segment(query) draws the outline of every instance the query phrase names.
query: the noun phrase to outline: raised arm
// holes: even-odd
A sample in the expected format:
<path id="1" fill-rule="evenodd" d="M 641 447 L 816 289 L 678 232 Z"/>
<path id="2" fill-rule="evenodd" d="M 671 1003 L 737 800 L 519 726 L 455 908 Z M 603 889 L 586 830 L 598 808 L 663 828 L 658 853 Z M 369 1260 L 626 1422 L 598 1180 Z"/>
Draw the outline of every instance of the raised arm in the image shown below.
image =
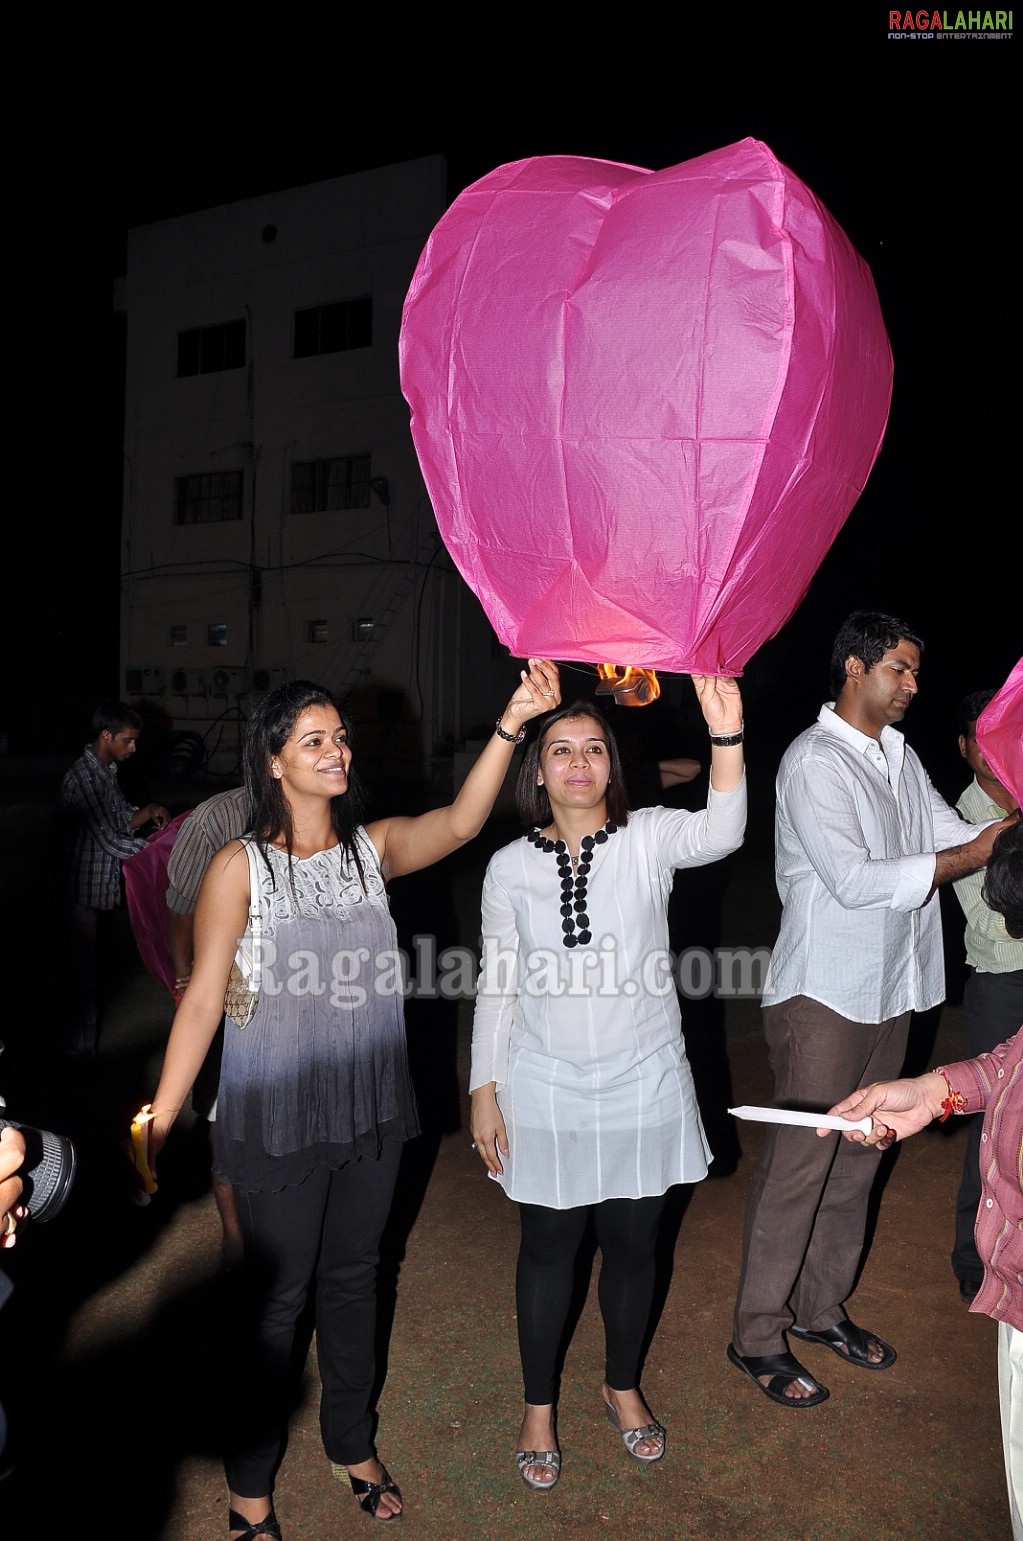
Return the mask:
<path id="1" fill-rule="evenodd" d="M 248 915 L 248 864 L 242 842 L 235 841 L 216 854 L 201 887 L 195 917 L 195 957 L 189 986 L 175 1014 L 158 1087 L 152 1101 L 153 1121 L 150 1127 L 150 1164 L 151 1168 L 198 1073 L 223 1014 L 225 991 L 239 939 L 245 931 Z"/>
<path id="2" fill-rule="evenodd" d="M 711 752 L 710 784 L 717 791 L 730 791 L 740 784 L 744 776 L 743 713 L 740 689 L 735 679 L 700 675 L 691 675 L 693 683 L 710 734 Z"/>
<path id="3" fill-rule="evenodd" d="M 429 866 L 476 836 L 491 812 L 511 762 L 517 736 L 528 721 L 556 708 L 561 699 L 558 667 L 549 660 L 529 659 L 528 668 L 521 671 L 521 681 L 498 720 L 497 728 L 472 768 L 452 804 L 416 817 L 396 817 L 373 822 L 366 829 L 377 851 L 385 881 Z"/>

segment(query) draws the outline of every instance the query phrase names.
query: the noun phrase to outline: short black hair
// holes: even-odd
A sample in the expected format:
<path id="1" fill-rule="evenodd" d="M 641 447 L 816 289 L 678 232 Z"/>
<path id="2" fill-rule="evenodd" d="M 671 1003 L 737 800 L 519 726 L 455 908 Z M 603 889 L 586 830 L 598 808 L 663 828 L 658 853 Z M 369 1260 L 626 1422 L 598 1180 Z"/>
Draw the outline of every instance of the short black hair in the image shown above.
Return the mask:
<path id="1" fill-rule="evenodd" d="M 855 611 L 846 619 L 835 638 L 831 660 L 831 687 L 836 699 L 846 681 L 845 662 L 851 656 L 858 658 L 868 672 L 902 639 L 916 646 L 921 653 L 925 650 L 923 641 L 905 621 L 885 613 L 872 611 Z"/>
<path id="2" fill-rule="evenodd" d="M 970 737 L 970 727 L 975 724 L 980 715 L 997 693 L 996 687 L 972 692 L 963 698 L 958 707 L 958 733 L 964 737 Z"/>
<path id="3" fill-rule="evenodd" d="M 101 703 L 94 712 L 91 725 L 93 740 L 98 739 L 101 733 L 106 731 L 115 736 L 128 726 L 140 731 L 143 727 L 143 717 L 133 708 L 120 700 L 108 700 Z"/>
<path id="4" fill-rule="evenodd" d="M 987 867 L 982 892 L 985 903 L 1003 917 L 1008 932 L 1014 939 L 1023 939 L 1023 825 L 1018 822 L 1002 831 L 995 840 Z"/>
<path id="5" fill-rule="evenodd" d="M 562 722 L 588 718 L 597 722 L 603 730 L 610 763 L 606 800 L 608 820 L 623 828 L 628 821 L 628 807 L 623 769 L 616 739 L 607 716 L 595 703 L 579 699 L 537 721 L 537 731 L 527 746 L 520 769 L 516 789 L 516 805 L 520 817 L 525 824 L 541 826 L 550 822 L 552 815 L 551 805 L 545 788 L 536 784 L 542 748 L 551 730 Z"/>

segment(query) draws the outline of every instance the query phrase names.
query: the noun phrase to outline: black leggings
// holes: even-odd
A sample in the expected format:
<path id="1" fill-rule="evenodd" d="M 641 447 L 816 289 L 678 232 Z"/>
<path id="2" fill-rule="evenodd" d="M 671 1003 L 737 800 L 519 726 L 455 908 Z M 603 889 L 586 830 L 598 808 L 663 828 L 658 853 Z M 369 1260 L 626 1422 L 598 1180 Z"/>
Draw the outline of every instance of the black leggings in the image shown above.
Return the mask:
<path id="1" fill-rule="evenodd" d="M 664 1195 L 639 1199 L 612 1199 L 593 1205 L 561 1210 L 520 1203 L 521 1239 L 516 1281 L 519 1342 L 526 1403 L 543 1406 L 556 1401 L 558 1357 L 571 1304 L 575 1260 L 591 1213 L 594 1219 L 596 1235 L 602 1255 L 598 1297 L 605 1330 L 606 1357 L 605 1378 L 610 1389 L 630 1390 L 637 1385 L 640 1355 L 649 1320 L 655 1280 L 655 1248 Z"/>

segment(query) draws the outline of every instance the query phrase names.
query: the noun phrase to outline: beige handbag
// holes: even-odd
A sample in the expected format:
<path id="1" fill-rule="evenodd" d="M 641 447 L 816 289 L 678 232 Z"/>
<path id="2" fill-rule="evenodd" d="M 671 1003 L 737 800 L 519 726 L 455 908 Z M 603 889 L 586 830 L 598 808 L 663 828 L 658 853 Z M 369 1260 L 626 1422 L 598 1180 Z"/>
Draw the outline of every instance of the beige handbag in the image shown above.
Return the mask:
<path id="1" fill-rule="evenodd" d="M 255 1013 L 261 985 L 261 936 L 262 924 L 260 908 L 259 879 L 255 846 L 253 841 L 247 839 L 242 842 L 246 852 L 249 872 L 249 900 L 247 928 L 239 943 L 225 992 L 224 1014 L 239 1028 L 247 1026 Z"/>

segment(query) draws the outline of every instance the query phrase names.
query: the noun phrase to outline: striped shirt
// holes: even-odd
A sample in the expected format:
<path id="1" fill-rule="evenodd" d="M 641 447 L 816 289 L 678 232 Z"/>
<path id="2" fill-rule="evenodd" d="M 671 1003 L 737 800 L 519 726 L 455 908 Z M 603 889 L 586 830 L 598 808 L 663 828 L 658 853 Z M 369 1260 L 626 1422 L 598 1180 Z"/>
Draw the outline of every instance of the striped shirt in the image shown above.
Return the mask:
<path id="1" fill-rule="evenodd" d="M 988 1054 L 942 1067 L 950 1086 L 965 1097 L 964 1114 L 984 1110 L 980 1157 L 982 1187 L 975 1231 L 977 1250 L 985 1266 L 983 1283 L 970 1309 L 990 1316 L 1023 1331 L 1023 1025 L 1015 1035 Z"/>
<path id="2" fill-rule="evenodd" d="M 65 774 L 59 798 L 64 819 L 64 855 L 66 879 L 66 896 L 70 902 L 108 911 L 120 902 L 121 862 L 146 846 L 146 840 L 133 832 L 130 821 L 137 808 L 126 800 L 118 783 L 116 763 L 103 764 L 89 744 Z"/>
<path id="3" fill-rule="evenodd" d="M 187 916 L 194 913 L 202 880 L 214 855 L 232 840 L 240 838 L 249 829 L 249 800 L 244 786 L 214 795 L 198 806 L 180 828 L 167 864 L 167 906 L 174 913 Z"/>

